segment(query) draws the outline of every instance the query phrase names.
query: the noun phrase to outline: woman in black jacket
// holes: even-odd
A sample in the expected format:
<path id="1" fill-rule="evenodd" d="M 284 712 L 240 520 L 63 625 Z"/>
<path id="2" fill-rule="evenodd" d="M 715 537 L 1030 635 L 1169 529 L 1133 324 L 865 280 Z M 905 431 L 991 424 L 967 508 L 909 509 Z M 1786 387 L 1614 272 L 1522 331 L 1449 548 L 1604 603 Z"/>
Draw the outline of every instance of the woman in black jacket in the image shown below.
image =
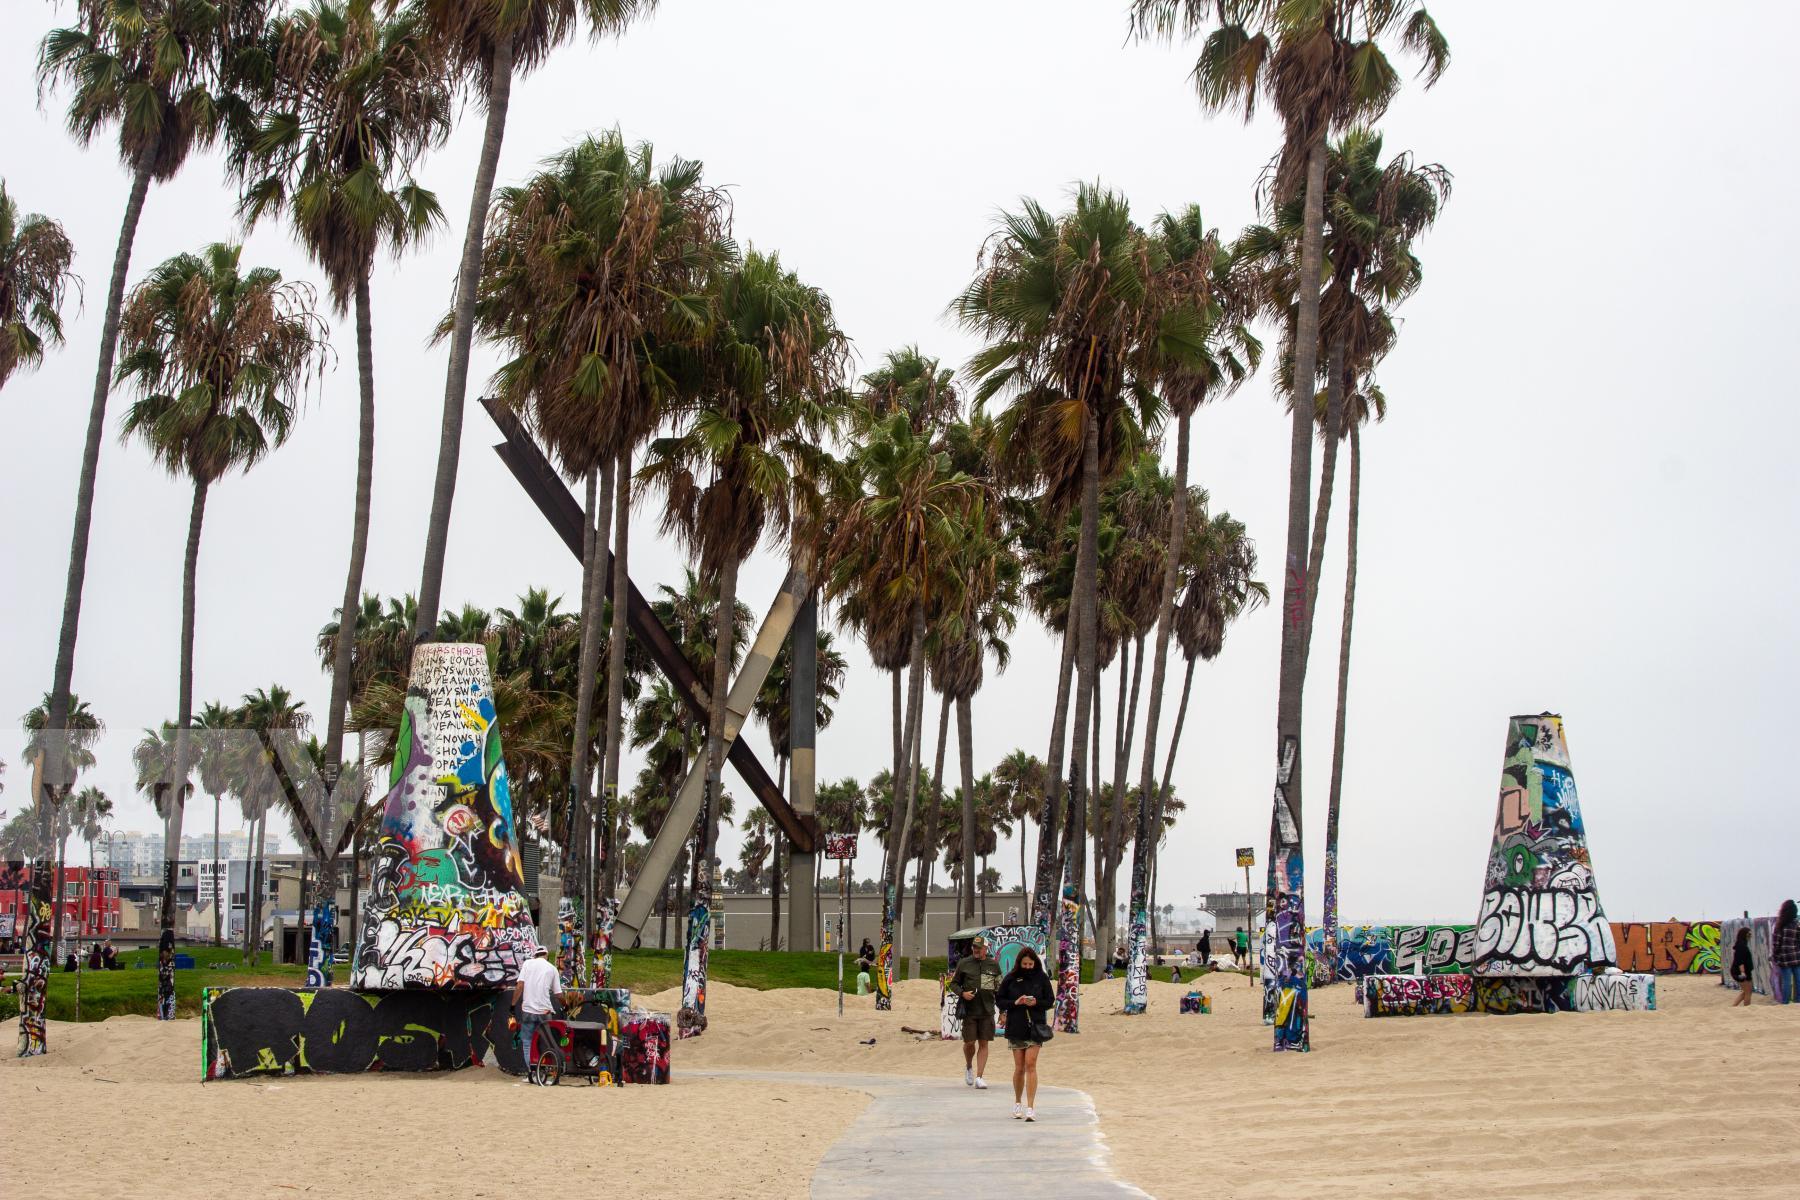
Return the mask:
<path id="1" fill-rule="evenodd" d="M 1037 1088 L 1037 1062 L 1042 1042 L 1050 1040 L 1050 1024 L 1053 1017 L 1054 997 L 1049 979 L 1034 951 L 1022 949 L 1014 966 L 1001 982 L 995 1002 L 1005 1015 L 1006 1038 L 1014 1060 L 1013 1084 L 1015 1097 L 1012 1115 L 1016 1119 L 1035 1122 L 1035 1096 Z"/>
<path id="2" fill-rule="evenodd" d="M 1740 986 L 1740 996 L 1733 1002 L 1733 1006 L 1750 1006 L 1753 986 L 1754 962 L 1750 943 L 1751 929 L 1746 923 L 1738 929 L 1733 949 L 1729 976 Z"/>

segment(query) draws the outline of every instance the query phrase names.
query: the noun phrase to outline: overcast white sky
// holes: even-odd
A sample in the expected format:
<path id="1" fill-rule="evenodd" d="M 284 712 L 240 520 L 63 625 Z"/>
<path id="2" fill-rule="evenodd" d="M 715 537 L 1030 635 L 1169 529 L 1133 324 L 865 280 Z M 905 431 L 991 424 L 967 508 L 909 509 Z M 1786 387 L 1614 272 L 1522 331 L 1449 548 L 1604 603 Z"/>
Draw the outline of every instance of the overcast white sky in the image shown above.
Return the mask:
<path id="1" fill-rule="evenodd" d="M 1436 0 L 1456 58 L 1433 92 L 1410 82 L 1384 123 L 1387 146 L 1451 168 L 1456 194 L 1421 249 L 1427 278 L 1382 375 L 1392 417 L 1366 435 L 1361 559 L 1341 864 L 1345 920 L 1474 920 L 1508 714 L 1549 709 L 1565 713 L 1602 899 L 1615 919 L 1767 912 L 1799 890 L 1795 788 L 1776 754 L 1794 724 L 1800 509 L 1791 458 L 1800 420 L 1782 346 L 1793 338 L 1796 225 L 1778 215 L 1796 184 L 1792 157 L 1775 150 L 1800 98 L 1788 53 L 1800 35 L 1800 9 L 1769 1 L 1736 9 L 1730 55 L 1687 52 L 1688 6 L 1501 5 Z M 1253 188 L 1279 130 L 1201 114 L 1186 79 L 1193 48 L 1126 44 L 1124 4 L 1089 0 L 932 0 L 900 7 L 813 0 L 671 0 L 622 42 L 572 44 L 515 88 L 499 179 L 514 182 L 583 132 L 610 127 L 705 163 L 708 179 L 733 188 L 737 232 L 828 291 L 865 364 L 910 341 L 960 367 L 973 345 L 941 315 L 967 277 L 997 208 L 1028 194 L 1058 205 L 1073 181 L 1097 179 L 1127 195 L 1141 219 L 1194 200 L 1228 230 L 1254 219 Z M 0 394 L 8 435 L 0 488 L 0 713 L 15 721 L 50 685 L 79 458 L 108 273 L 128 182 L 109 146 L 78 150 L 63 133 L 57 97 L 37 108 L 33 29 L 71 12 L 37 5 L 0 52 L 0 171 L 22 207 L 55 215 L 73 236 L 88 297 L 63 349 Z M 321 710 L 328 694 L 311 643 L 340 597 L 356 441 L 354 348 L 348 320 L 332 321 L 340 358 L 286 449 L 214 490 L 200 562 L 196 693 L 204 701 L 281 681 Z M 115 394 L 102 458 L 75 688 L 114 730 L 94 779 L 121 802 L 118 828 L 152 828 L 148 802 L 131 794 L 128 749 L 138 730 L 174 714 L 181 555 L 189 492 L 116 437 L 127 395 Z M 441 196 L 452 231 L 375 279 L 379 481 L 365 589 L 393 595 L 417 588 L 447 354 L 426 339 L 448 301 L 482 119 L 474 109 L 420 174 Z M 1236 628 L 1221 659 L 1200 671 L 1175 779 L 1189 810 L 1165 854 L 1163 902 L 1242 885 L 1232 848 L 1267 845 L 1278 628 L 1268 609 Z M 473 399 L 498 357 L 478 344 L 444 601 L 504 605 L 533 584 L 576 598 L 579 569 L 489 449 L 497 435 Z M 1277 589 L 1286 485 L 1286 426 L 1263 378 L 1197 420 L 1193 475 L 1256 536 Z M 978 772 L 1017 746 L 1045 753 L 1056 655 L 1040 628 L 1022 628 L 1012 666 L 975 701 Z M 239 235 L 216 158 L 204 157 L 148 196 L 130 279 L 174 253 Z M 1342 553 L 1341 491 L 1307 704 L 1309 910 L 1317 918 Z M 840 716 L 819 742 L 820 779 L 874 775 L 887 757 L 888 684 L 856 647 Z M 644 509 L 633 532 L 634 579 L 647 591 L 678 576 L 682 560 Z M 245 260 L 317 280 L 284 229 L 273 225 L 250 237 Z M 765 552 L 745 571 L 741 594 L 761 614 L 783 569 Z M 24 798 L 16 732 L 0 740 L 10 807 Z M 1018 875 L 1016 843 L 994 858 L 1009 885 Z"/>

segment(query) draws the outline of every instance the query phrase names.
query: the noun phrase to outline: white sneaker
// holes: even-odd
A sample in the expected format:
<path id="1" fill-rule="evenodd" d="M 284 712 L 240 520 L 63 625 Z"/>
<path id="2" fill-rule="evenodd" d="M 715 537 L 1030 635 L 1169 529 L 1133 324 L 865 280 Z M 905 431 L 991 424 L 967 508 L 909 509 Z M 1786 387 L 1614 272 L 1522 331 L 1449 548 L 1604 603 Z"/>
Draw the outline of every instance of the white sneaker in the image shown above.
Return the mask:
<path id="1" fill-rule="evenodd" d="M 1028 1122 L 1035 1122 L 1035 1107 L 1027 1107 L 1024 1112 L 1024 1120 Z"/>
<path id="2" fill-rule="evenodd" d="M 977 1090 L 987 1090 L 988 1086 L 982 1077 L 978 1076 L 974 1078 L 973 1085 Z"/>
<path id="3" fill-rule="evenodd" d="M 1024 1110 L 1023 1105 L 1019 1103 L 1015 1103 L 1012 1107 L 1012 1118 L 1017 1120 L 1022 1118 Z"/>
<path id="4" fill-rule="evenodd" d="M 965 1069 L 965 1085 L 972 1087 L 976 1085 L 976 1079 L 971 1066 Z"/>

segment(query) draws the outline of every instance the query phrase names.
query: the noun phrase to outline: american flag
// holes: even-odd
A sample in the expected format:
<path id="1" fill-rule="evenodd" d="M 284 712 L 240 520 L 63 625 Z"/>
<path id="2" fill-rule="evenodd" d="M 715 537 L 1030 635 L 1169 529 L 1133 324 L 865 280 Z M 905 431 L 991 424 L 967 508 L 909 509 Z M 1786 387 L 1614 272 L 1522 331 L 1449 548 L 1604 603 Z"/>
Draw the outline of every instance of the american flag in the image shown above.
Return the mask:
<path id="1" fill-rule="evenodd" d="M 548 819 L 542 812 L 530 814 L 526 819 L 527 824 L 532 830 L 541 835 L 547 834 L 549 826 Z"/>

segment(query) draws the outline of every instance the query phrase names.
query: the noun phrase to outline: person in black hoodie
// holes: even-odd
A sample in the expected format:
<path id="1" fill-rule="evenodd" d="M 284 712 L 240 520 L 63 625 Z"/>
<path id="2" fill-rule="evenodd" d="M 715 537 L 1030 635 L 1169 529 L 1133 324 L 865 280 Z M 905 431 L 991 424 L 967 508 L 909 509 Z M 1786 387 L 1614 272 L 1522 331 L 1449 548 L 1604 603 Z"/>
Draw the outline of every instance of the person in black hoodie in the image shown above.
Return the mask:
<path id="1" fill-rule="evenodd" d="M 1001 982 L 996 1002 L 1005 1013 L 1006 1037 L 1014 1059 L 1013 1083 L 1015 1098 L 1012 1115 L 1016 1119 L 1035 1122 L 1035 1096 L 1037 1088 L 1037 1062 L 1042 1042 L 1047 1041 L 1054 1008 L 1054 996 L 1049 979 L 1035 951 L 1022 949 L 1013 968 Z"/>
<path id="2" fill-rule="evenodd" d="M 1729 975 L 1740 986 L 1740 996 L 1733 1002 L 1733 1006 L 1750 1006 L 1753 987 L 1754 962 L 1750 943 L 1751 929 L 1747 924 L 1739 927 L 1735 941 Z"/>

